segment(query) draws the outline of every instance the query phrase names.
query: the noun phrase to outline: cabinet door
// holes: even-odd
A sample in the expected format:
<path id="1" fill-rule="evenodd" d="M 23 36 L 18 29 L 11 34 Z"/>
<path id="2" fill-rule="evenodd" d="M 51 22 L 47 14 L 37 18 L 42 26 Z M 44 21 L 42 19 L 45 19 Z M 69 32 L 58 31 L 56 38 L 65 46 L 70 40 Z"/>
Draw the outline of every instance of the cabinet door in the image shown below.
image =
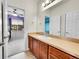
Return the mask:
<path id="1" fill-rule="evenodd" d="M 38 59 L 48 59 L 48 54 L 47 56 L 48 52 L 48 45 L 42 42 L 40 42 L 40 58 Z"/>
<path id="2" fill-rule="evenodd" d="M 72 56 L 61 51 L 55 48 L 50 46 L 49 49 L 49 59 L 78 59 L 74 57 L 72 57 Z"/>
<path id="3" fill-rule="evenodd" d="M 32 53 L 32 37 L 29 36 L 28 38 L 29 42 L 29 49 Z"/>
<path id="4" fill-rule="evenodd" d="M 39 41 L 33 38 L 33 54 L 37 57 L 35 58 L 39 59 Z"/>

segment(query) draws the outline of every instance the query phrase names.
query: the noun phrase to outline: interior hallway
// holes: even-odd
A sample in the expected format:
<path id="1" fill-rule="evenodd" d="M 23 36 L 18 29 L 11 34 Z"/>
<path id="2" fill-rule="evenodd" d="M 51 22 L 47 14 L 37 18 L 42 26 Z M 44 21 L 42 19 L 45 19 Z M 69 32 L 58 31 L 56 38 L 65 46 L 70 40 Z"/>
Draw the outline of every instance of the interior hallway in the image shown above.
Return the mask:
<path id="1" fill-rule="evenodd" d="M 24 35 L 24 31 L 12 31 L 11 34 L 11 39 L 9 40 L 8 47 L 8 56 L 10 56 L 14 55 L 18 53 L 20 53 L 24 51 L 25 51 L 25 44 Z"/>

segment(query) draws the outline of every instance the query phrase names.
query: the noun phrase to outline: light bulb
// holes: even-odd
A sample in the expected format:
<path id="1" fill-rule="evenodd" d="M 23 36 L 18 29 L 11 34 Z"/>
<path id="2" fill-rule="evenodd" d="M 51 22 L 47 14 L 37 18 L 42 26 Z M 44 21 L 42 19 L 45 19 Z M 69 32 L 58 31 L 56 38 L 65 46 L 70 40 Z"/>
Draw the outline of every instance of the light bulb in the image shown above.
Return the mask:
<path id="1" fill-rule="evenodd" d="M 49 2 L 49 0 L 45 0 L 47 1 L 44 3 L 48 4 Z"/>
<path id="2" fill-rule="evenodd" d="M 13 16 L 17 16 L 17 14 L 12 14 Z"/>
<path id="3" fill-rule="evenodd" d="M 45 5 L 45 3 L 42 3 L 43 8 Z"/>

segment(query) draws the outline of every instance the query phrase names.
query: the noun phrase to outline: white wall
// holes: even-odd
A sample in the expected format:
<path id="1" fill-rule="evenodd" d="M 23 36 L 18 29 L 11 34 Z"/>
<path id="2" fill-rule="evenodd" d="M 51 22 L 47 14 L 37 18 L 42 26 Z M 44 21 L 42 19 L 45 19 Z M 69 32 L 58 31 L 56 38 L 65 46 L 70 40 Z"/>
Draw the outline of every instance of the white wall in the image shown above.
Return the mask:
<path id="1" fill-rule="evenodd" d="M 45 16 L 47 15 L 52 17 L 52 16 L 59 16 L 60 15 L 61 16 L 61 19 L 62 21 L 61 21 L 61 31 L 62 31 L 61 35 L 63 35 L 64 36 L 64 31 L 65 29 L 64 29 L 65 25 L 64 25 L 65 24 L 65 14 L 66 12 L 79 11 L 79 7 L 78 6 L 79 6 L 79 0 L 63 0 L 64 1 L 50 8 L 47 10 L 43 12 L 42 12 L 39 10 L 39 14 L 38 17 L 40 17 L 40 18 L 38 18 L 39 19 L 39 22 L 40 20 L 45 20 L 43 19 L 45 15 Z M 39 28 L 41 28 L 41 25 L 40 24 L 38 24 Z M 39 9 L 40 9 L 40 6 L 39 6 Z M 38 31 L 41 31 L 38 29 Z M 45 31 L 42 29 L 42 31 Z M 43 21 L 40 21 L 43 22 Z M 47 12 L 48 12 L 48 13 Z M 40 16 L 41 16 L 41 17 Z M 44 28 L 44 27 L 43 27 Z"/>
<path id="2" fill-rule="evenodd" d="M 8 5 L 14 6 L 25 10 L 25 14 L 24 27 L 24 32 L 25 30 L 24 34 L 24 38 L 26 43 L 25 42 L 26 48 L 27 50 L 28 48 L 28 44 L 27 33 L 30 32 L 36 31 L 36 26 L 33 24 L 35 24 L 34 21 L 31 21 L 36 19 L 37 19 L 37 1 L 39 0 L 8 0 Z M 38 20 L 36 20 L 36 21 L 37 21 Z"/>

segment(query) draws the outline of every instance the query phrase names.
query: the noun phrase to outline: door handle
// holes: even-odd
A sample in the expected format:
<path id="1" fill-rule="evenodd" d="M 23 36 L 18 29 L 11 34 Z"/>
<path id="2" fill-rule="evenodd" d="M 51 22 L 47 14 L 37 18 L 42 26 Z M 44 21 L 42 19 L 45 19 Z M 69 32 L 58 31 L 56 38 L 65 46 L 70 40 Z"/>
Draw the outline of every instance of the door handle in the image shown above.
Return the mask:
<path id="1" fill-rule="evenodd" d="M 69 32 L 66 32 L 66 34 L 69 34 Z"/>
<path id="2" fill-rule="evenodd" d="M 4 44 L 5 43 L 0 43 L 0 46 L 3 46 Z"/>
<path id="3" fill-rule="evenodd" d="M 4 36 L 3 39 L 5 39 L 9 37 L 10 36 Z"/>
<path id="4" fill-rule="evenodd" d="M 61 31 L 58 31 L 58 33 L 61 33 Z"/>

